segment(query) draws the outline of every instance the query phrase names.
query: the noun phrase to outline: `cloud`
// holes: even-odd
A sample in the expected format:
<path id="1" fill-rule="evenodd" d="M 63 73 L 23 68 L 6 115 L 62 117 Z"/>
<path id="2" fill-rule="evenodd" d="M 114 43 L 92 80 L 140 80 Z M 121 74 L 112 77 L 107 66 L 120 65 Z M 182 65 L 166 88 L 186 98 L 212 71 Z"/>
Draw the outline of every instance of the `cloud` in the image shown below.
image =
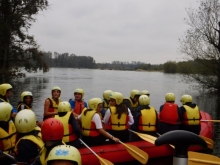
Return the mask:
<path id="1" fill-rule="evenodd" d="M 155 0 L 149 0 L 145 1 L 141 0 L 110 0 L 112 1 L 94 0 L 89 1 L 83 0 L 49 0 L 50 5 L 49 9 L 41 13 L 37 17 L 37 22 L 33 24 L 30 33 L 34 35 L 43 50 L 62 53 L 66 52 L 73 53 L 77 55 L 82 55 L 91 56 L 98 62 L 125 61 L 140 61 L 155 64 L 163 63 L 167 61 L 181 59 L 182 56 L 176 51 L 179 46 L 178 39 L 183 35 L 187 27 L 184 21 L 187 17 L 185 9 L 189 7 L 196 8 L 199 3 L 189 0 Z"/>

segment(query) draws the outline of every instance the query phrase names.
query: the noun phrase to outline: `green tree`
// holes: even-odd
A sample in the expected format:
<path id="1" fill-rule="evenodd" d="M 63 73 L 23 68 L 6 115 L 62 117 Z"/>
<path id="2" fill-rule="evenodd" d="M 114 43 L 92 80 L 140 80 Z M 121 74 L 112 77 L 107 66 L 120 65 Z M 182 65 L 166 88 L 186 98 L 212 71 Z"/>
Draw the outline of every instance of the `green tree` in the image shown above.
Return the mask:
<path id="1" fill-rule="evenodd" d="M 176 73 L 177 69 L 177 65 L 176 62 L 172 61 L 167 61 L 169 62 L 164 63 L 163 67 L 164 71 L 164 73 Z"/>
<path id="2" fill-rule="evenodd" d="M 197 82 L 198 84 L 206 89 L 217 90 L 220 95 L 220 34 L 220 21 L 219 23 L 220 5 L 219 0 L 201 0 L 200 5 L 198 9 L 190 9 L 192 8 L 187 9 L 188 19 L 186 19 L 186 22 L 189 27 L 185 33 L 184 37 L 180 41 L 180 52 L 186 55 L 186 59 L 194 61 L 193 65 L 191 66 L 191 70 L 193 74 L 186 74 L 185 77 L 189 82 Z"/>
<path id="3" fill-rule="evenodd" d="M 47 71 L 48 67 L 43 58 L 43 53 L 39 49 L 39 45 L 35 42 L 34 37 L 28 34 L 28 30 L 30 29 L 31 25 L 36 19 L 36 15 L 40 11 L 45 10 L 48 6 L 48 0 L 0 0 L 0 65 L 0 75 L 1 75 L 0 79 L 8 78 L 8 77 L 12 78 L 25 76 L 25 74 L 21 72 L 21 68 L 23 68 L 29 72 L 35 72 L 39 69 L 43 69 L 43 71 Z"/>

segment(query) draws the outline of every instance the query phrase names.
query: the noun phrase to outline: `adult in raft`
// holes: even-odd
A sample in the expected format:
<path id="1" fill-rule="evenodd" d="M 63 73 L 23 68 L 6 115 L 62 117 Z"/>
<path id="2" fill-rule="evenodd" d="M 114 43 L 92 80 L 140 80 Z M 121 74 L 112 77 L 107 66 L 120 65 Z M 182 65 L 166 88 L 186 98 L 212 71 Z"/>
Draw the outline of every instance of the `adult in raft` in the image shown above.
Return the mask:
<path id="1" fill-rule="evenodd" d="M 9 99 L 12 95 L 12 86 L 10 84 L 6 83 L 2 84 L 0 86 L 0 102 L 6 102 L 10 103 Z M 12 116 L 14 119 L 15 115 L 16 117 L 17 111 L 11 104 L 12 108 Z"/>
<path id="2" fill-rule="evenodd" d="M 177 104 L 175 104 L 175 100 L 176 98 L 174 94 L 172 93 L 167 93 L 165 96 L 165 98 L 166 102 L 162 105 L 160 107 L 159 121 L 158 126 L 158 132 L 161 134 L 163 134 L 169 131 L 177 130 L 181 129 L 180 128 L 181 119 L 180 121 L 181 114 L 179 108 Z"/>
<path id="3" fill-rule="evenodd" d="M 18 112 L 23 109 L 27 109 L 32 110 L 33 97 L 32 93 L 28 91 L 24 91 L 24 93 L 23 91 L 20 97 L 20 102 L 19 100 L 17 108 Z"/>
<path id="4" fill-rule="evenodd" d="M 61 102 L 60 102 L 58 106 L 58 115 L 55 115 L 55 118 L 61 121 L 64 127 L 64 133 L 63 142 L 65 142 L 65 144 L 73 146 L 77 148 L 81 147 L 80 146 L 80 140 L 79 142 L 80 134 L 81 133 L 76 120 L 72 112 L 71 107 L 69 102 L 65 101 Z"/>
<path id="5" fill-rule="evenodd" d="M 100 145 L 104 144 L 107 138 L 112 140 L 116 142 L 119 142 L 119 139 L 113 136 L 108 133 L 103 129 L 102 118 L 100 112 L 102 109 L 102 100 L 99 98 L 93 98 L 89 100 L 88 104 L 89 108 L 85 109 L 84 110 L 78 117 L 78 118 L 81 122 L 82 128 L 82 133 L 84 142 L 90 145 Z"/>
<path id="6" fill-rule="evenodd" d="M 80 153 L 75 147 L 68 145 L 61 145 L 54 147 L 50 152 L 46 162 L 46 165 L 82 165 L 81 157 Z"/>
<path id="7" fill-rule="evenodd" d="M 13 155 L 14 151 L 13 153 L 14 146 L 15 148 L 17 133 L 16 128 L 13 121 L 11 119 L 11 115 L 12 107 L 9 103 L 5 102 L 1 102 L 0 105 L 0 150 L 8 154 L 12 154 Z M 1 164 L 12 164 L 11 161 L 8 157 L 4 155 L 0 155 L 0 160 Z"/>
<path id="8" fill-rule="evenodd" d="M 38 130 L 35 129 L 36 125 L 36 117 L 33 111 L 26 109 L 19 111 L 15 118 L 15 126 L 18 133 L 18 137 L 17 140 L 18 140 L 15 147 L 15 151 L 17 163 L 17 165 L 22 165 L 31 164 L 35 158 L 39 155 L 39 151 L 44 145 Z"/>
<path id="9" fill-rule="evenodd" d="M 80 88 L 78 88 L 74 90 L 74 99 L 70 99 L 69 102 L 71 106 L 72 110 L 72 112 L 74 115 L 76 117 L 81 114 L 84 108 L 87 108 L 87 103 L 83 100 L 84 94 L 84 90 Z"/>
<path id="10" fill-rule="evenodd" d="M 139 98 L 139 105 L 136 110 L 134 116 L 134 123 L 132 126 L 132 130 L 142 133 L 149 134 L 153 136 L 157 136 L 157 132 L 158 119 L 157 112 L 153 106 L 150 106 L 150 98 L 146 95 L 141 95 Z M 137 139 L 139 139 L 138 137 Z"/>
<path id="11" fill-rule="evenodd" d="M 142 92 L 141 90 L 141 95 L 148 95 L 146 96 L 150 97 L 150 92 L 147 90 L 143 90 Z"/>
<path id="12" fill-rule="evenodd" d="M 52 95 L 52 97 L 51 98 L 47 98 L 45 101 L 44 106 L 44 116 L 43 120 L 48 119 L 46 118 L 51 118 L 58 114 L 58 108 L 57 110 L 59 103 L 62 101 L 58 98 L 60 98 L 61 92 L 61 88 L 57 86 L 54 86 L 51 91 Z"/>
<path id="13" fill-rule="evenodd" d="M 182 104 L 181 108 L 180 106 L 180 110 L 182 113 L 181 122 L 182 120 L 181 129 L 184 130 L 189 131 L 194 133 L 198 135 L 200 134 L 201 126 L 200 122 L 201 118 L 201 116 L 199 108 L 195 103 L 192 103 L 192 96 L 188 95 L 183 95 L 180 100 Z"/>
<path id="14" fill-rule="evenodd" d="M 44 145 L 42 149 L 41 148 L 40 153 L 39 155 L 32 164 L 33 165 L 45 165 L 47 157 L 48 157 L 50 151 L 55 147 L 59 145 L 61 145 L 66 144 L 62 141 L 64 134 L 64 129 L 63 125 L 58 119 L 52 118 L 47 118 L 43 123 L 41 129 L 42 139 L 44 143 Z"/>
<path id="15" fill-rule="evenodd" d="M 109 98 L 110 100 L 109 95 L 114 91 L 110 90 L 105 90 L 103 93 L 103 108 L 101 112 L 103 118 L 105 114 L 105 113 L 108 109 L 110 105 L 109 102 Z"/>
<path id="16" fill-rule="evenodd" d="M 133 117 L 131 113 L 129 108 L 123 103 L 123 96 L 121 93 L 117 92 L 114 92 L 110 94 L 110 107 L 106 112 L 105 116 L 103 120 L 106 125 L 106 130 L 107 128 L 108 132 L 114 136 L 118 137 L 121 141 L 125 142 L 129 141 L 129 132 L 128 130 L 131 124 L 132 125 L 134 122 Z"/>
<path id="17" fill-rule="evenodd" d="M 138 104 L 138 100 L 141 94 L 142 93 L 138 90 L 132 90 L 130 93 L 130 98 L 125 98 L 123 99 L 123 103 L 127 105 L 126 106 L 131 110 L 132 115 L 134 114 L 136 107 L 137 109 Z"/>

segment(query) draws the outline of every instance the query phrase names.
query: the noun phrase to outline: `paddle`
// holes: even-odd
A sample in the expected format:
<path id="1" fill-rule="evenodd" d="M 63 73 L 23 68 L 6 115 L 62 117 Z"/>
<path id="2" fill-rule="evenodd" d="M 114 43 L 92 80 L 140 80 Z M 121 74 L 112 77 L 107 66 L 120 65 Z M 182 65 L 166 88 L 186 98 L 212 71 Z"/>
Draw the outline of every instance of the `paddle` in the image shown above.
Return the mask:
<path id="1" fill-rule="evenodd" d="M 199 121 L 206 122 L 220 122 L 220 120 L 201 120 Z"/>
<path id="2" fill-rule="evenodd" d="M 154 143 L 157 138 L 153 136 L 141 133 L 139 133 L 129 129 L 129 131 L 130 131 L 134 133 L 140 137 L 140 138 L 153 144 L 154 144 Z"/>
<path id="3" fill-rule="evenodd" d="M 205 137 L 201 135 L 199 135 L 202 139 L 206 141 L 207 145 L 208 148 L 213 149 L 214 147 L 214 141 L 212 139 Z"/>
<path id="4" fill-rule="evenodd" d="M 16 162 L 15 158 L 9 154 L 6 153 L 0 150 L 0 156 L 2 154 L 15 161 Z"/>
<path id="5" fill-rule="evenodd" d="M 118 142 L 121 143 L 127 150 L 131 156 L 132 156 L 137 160 L 143 164 L 146 164 L 148 160 L 149 157 L 147 153 L 135 146 L 130 144 L 126 144 L 120 141 Z"/>
<path id="6" fill-rule="evenodd" d="M 188 165 L 196 165 L 200 164 L 205 165 L 205 164 L 210 165 L 220 165 L 220 158 L 217 157 L 212 155 L 204 154 L 190 151 L 188 153 Z"/>
<path id="7" fill-rule="evenodd" d="M 107 160 L 103 158 L 102 158 L 95 153 L 91 148 L 80 139 L 79 139 L 83 144 L 84 145 L 98 158 L 101 165 L 113 165 L 113 163 L 108 160 Z"/>

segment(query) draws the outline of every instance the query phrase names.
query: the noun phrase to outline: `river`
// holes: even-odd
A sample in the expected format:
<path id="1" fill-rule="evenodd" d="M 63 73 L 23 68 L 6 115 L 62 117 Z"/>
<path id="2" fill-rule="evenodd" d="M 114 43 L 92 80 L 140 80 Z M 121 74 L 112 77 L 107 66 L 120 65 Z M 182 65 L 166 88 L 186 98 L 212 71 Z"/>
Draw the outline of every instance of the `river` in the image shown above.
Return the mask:
<path id="1" fill-rule="evenodd" d="M 62 101 L 67 101 L 71 98 L 73 98 L 73 91 L 77 88 L 82 88 L 85 92 L 84 100 L 88 103 L 88 100 L 94 97 L 98 97 L 102 98 L 103 91 L 109 89 L 115 91 L 121 92 L 125 97 L 129 97 L 130 91 L 134 89 L 143 90 L 148 90 L 150 93 L 150 105 L 155 107 L 156 110 L 159 110 L 160 105 L 165 102 L 165 94 L 172 91 L 176 96 L 176 103 L 181 107 L 180 98 L 183 94 L 190 94 L 193 98 L 193 102 L 197 103 L 200 109 L 209 113 L 213 119 L 220 119 L 220 99 L 215 94 L 209 93 L 209 94 L 202 92 L 202 90 L 193 88 L 192 86 L 197 84 L 189 84 L 183 81 L 181 74 L 166 74 L 162 72 L 123 71 L 107 70 L 83 69 L 61 68 L 51 68 L 49 72 L 45 73 L 40 72 L 36 73 L 27 73 L 25 78 L 22 78 L 12 82 L 14 88 L 12 97 L 10 100 L 15 107 L 20 99 L 20 95 L 24 90 L 32 91 L 34 100 L 33 106 L 33 110 L 36 114 L 38 120 L 42 120 L 44 102 L 46 98 L 51 96 L 51 88 L 54 86 L 58 86 L 62 88 L 61 97 Z M 215 123 L 215 137 L 214 135 L 215 147 L 212 154 L 220 157 L 220 123 Z"/>

